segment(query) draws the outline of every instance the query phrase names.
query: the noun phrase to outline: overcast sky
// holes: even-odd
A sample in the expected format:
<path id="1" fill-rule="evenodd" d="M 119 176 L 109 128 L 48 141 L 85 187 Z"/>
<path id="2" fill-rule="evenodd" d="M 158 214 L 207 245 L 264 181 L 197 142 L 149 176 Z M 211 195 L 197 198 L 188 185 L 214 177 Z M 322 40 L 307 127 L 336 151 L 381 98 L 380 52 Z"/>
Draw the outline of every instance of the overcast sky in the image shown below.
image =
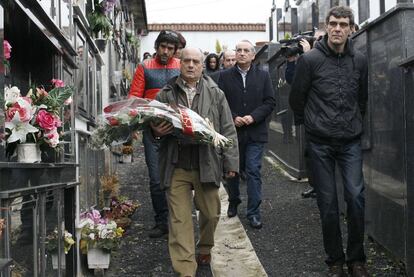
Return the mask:
<path id="1" fill-rule="evenodd" d="M 147 12 L 148 24 L 155 23 L 266 23 L 270 15 L 272 6 L 273 0 L 145 0 Z M 276 0 L 277 8 L 282 7 L 284 0 Z"/>

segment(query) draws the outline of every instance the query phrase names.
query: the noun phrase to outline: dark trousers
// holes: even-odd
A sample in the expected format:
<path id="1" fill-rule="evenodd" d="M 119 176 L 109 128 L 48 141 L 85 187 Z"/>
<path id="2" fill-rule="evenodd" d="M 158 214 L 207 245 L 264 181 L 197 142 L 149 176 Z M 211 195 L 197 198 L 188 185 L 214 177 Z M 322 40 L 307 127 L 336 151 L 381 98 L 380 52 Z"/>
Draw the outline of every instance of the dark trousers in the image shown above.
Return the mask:
<path id="1" fill-rule="evenodd" d="M 159 143 L 155 142 L 151 139 L 151 135 L 149 130 L 145 130 L 143 133 L 143 140 L 145 155 L 145 160 L 147 165 L 150 181 L 150 192 L 154 213 L 155 211 L 155 221 L 156 225 L 168 226 L 168 207 L 165 192 L 161 189 L 160 185 L 159 164 L 158 165 L 159 157 Z"/>
<path id="2" fill-rule="evenodd" d="M 328 265 L 345 262 L 345 257 L 342 245 L 342 236 L 340 227 L 340 223 L 335 175 L 335 165 L 337 164 L 343 181 L 345 201 L 347 205 L 347 220 L 348 238 L 346 254 L 348 263 L 358 261 L 365 262 L 365 257 L 363 244 L 364 240 L 364 211 L 365 207 L 364 188 L 362 169 L 362 156 L 360 140 L 356 140 L 351 142 L 340 145 L 331 145 L 315 143 L 310 141 L 307 142 L 307 149 L 310 161 L 310 167 L 317 195 L 317 201 L 321 218 L 324 247 L 328 257 L 326 261 Z"/>
<path id="3" fill-rule="evenodd" d="M 247 218 L 249 219 L 255 215 L 260 221 L 260 206 L 262 199 L 262 194 L 261 185 L 262 187 L 261 172 L 262 160 L 264 148 L 264 143 L 250 142 L 239 143 L 240 161 L 240 171 L 244 171 L 246 175 L 247 193 L 248 197 L 247 210 Z M 229 202 L 240 202 L 239 176 L 238 176 L 227 181 L 227 188 L 229 196 Z"/>

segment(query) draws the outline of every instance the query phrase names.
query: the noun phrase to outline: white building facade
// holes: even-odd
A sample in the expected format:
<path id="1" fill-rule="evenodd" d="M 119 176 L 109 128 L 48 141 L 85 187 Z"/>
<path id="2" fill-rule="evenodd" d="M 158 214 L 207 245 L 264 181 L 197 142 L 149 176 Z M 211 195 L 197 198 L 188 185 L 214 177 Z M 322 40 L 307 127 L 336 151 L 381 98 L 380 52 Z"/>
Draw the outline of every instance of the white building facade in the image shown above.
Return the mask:
<path id="1" fill-rule="evenodd" d="M 237 42 L 246 39 L 250 41 L 254 44 L 261 42 L 268 41 L 268 32 L 265 24 L 259 23 L 252 24 L 226 23 L 204 24 L 197 23 L 197 24 L 185 23 L 187 24 L 148 24 L 148 35 L 141 37 L 141 55 L 145 52 L 153 53 L 155 52 L 154 43 L 160 31 L 165 29 L 178 31 L 185 37 L 188 46 L 199 48 L 204 52 L 206 51 L 211 53 L 216 52 L 216 41 L 218 41 L 223 49 L 234 49 Z"/>

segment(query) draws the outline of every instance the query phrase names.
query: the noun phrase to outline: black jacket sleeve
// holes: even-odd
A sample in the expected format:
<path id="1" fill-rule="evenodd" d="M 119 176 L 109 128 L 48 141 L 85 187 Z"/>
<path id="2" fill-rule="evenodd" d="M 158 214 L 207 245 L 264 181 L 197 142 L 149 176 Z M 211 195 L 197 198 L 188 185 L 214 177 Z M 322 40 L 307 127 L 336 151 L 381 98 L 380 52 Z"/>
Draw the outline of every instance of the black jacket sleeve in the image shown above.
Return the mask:
<path id="1" fill-rule="evenodd" d="M 287 61 L 286 64 L 285 75 L 285 79 L 288 84 L 291 85 L 294 77 L 296 66 L 296 61 L 292 61 L 292 62 Z"/>
<path id="2" fill-rule="evenodd" d="M 291 108 L 294 113 L 294 117 L 295 125 L 299 125 L 304 123 L 304 111 L 307 99 L 307 96 L 311 87 L 312 80 L 311 79 L 311 70 L 309 65 L 306 60 L 304 54 L 298 58 L 294 78 L 291 87 L 291 91 L 289 97 L 289 103 Z"/>

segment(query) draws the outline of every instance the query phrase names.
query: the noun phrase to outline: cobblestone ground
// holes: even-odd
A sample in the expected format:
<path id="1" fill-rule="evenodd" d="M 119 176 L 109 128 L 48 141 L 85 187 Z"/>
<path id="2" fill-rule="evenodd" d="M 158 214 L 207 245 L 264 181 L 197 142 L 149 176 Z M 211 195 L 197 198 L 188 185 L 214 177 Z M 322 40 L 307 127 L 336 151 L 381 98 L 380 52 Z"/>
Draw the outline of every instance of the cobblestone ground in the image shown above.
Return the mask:
<path id="1" fill-rule="evenodd" d="M 243 201 L 239 208 L 240 219 L 243 224 L 259 258 L 269 276 L 325 276 L 326 272 L 318 212 L 315 199 L 302 199 L 300 193 L 308 188 L 306 183 L 291 182 L 275 165 L 265 160 L 263 168 L 263 191 L 262 216 L 264 227 L 260 230 L 252 230 L 248 225 L 245 215 L 246 202 L 245 185 L 241 188 Z M 121 194 L 137 200 L 142 204 L 134 215 L 132 225 L 128 230 L 119 250 L 112 254 L 110 269 L 105 272 L 105 276 L 138 276 L 142 277 L 153 276 L 175 276 L 170 263 L 166 238 L 160 239 L 148 239 L 148 232 L 153 225 L 153 213 L 149 195 L 148 180 L 142 147 L 139 143 L 136 148 L 133 164 L 120 164 L 118 172 L 121 184 Z M 369 269 L 373 276 L 404 276 L 401 269 L 391 260 L 390 256 L 375 243 L 368 241 L 366 245 Z M 201 273 L 197 276 L 210 276 L 205 273 Z"/>

